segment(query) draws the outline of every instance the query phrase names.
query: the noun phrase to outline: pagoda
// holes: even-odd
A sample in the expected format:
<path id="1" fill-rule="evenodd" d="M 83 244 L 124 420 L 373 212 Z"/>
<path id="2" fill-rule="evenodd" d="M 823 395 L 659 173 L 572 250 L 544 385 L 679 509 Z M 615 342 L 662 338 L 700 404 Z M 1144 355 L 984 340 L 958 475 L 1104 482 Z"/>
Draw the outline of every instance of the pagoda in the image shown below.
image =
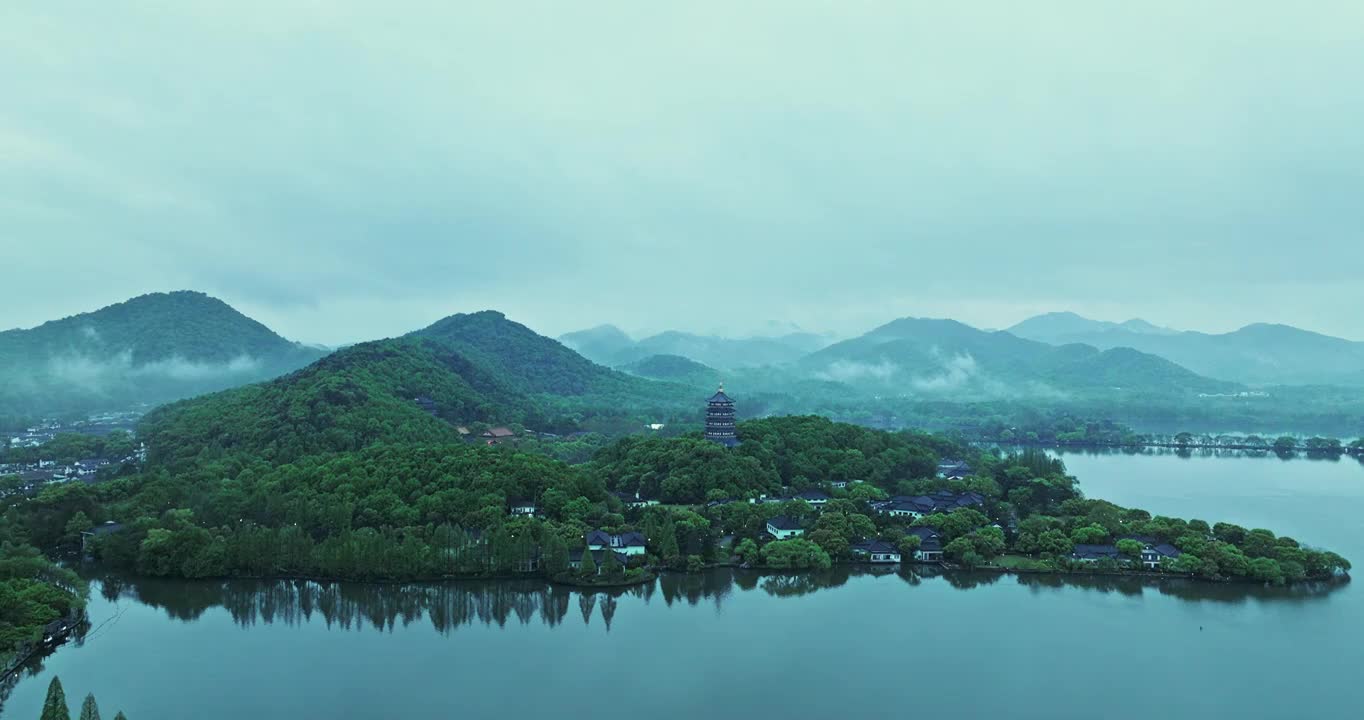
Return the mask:
<path id="1" fill-rule="evenodd" d="M 706 439 L 730 447 L 735 446 L 739 444 L 736 433 L 735 424 L 735 405 L 733 400 L 726 395 L 722 383 L 718 390 L 708 401 L 705 435 Z"/>

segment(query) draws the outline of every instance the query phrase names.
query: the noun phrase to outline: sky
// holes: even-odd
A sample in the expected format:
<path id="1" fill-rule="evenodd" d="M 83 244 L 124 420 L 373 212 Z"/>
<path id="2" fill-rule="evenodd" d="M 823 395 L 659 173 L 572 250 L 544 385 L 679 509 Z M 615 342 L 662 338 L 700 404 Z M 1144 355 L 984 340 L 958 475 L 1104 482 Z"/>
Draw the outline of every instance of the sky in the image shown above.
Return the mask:
<path id="1" fill-rule="evenodd" d="M 851 336 L 900 316 L 950 317 L 985 328 L 1005 327 L 1039 312 L 1066 310 L 1113 321 L 1138 316 L 1162 325 L 1219 332 L 1266 320 L 1364 340 L 1364 237 L 1364 2 L 763 2 L 259 2 L 93 3 L 17 0 L 0 5 L 0 329 L 28 326 L 157 290 L 196 289 L 218 296 L 294 340 L 335 344 L 404 333 L 452 313 L 494 308 L 548 335 L 609 322 L 637 334 L 673 328 L 740 335 L 800 328 Z"/>

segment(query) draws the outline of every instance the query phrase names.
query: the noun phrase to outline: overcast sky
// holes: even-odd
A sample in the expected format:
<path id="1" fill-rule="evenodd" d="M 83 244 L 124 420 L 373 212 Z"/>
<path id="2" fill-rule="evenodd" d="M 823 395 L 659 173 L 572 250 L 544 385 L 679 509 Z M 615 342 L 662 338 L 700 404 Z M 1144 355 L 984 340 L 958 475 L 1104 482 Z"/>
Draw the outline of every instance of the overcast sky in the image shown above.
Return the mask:
<path id="1" fill-rule="evenodd" d="M 335 343 L 403 333 L 452 313 L 493 307 L 549 335 L 609 321 L 633 332 L 670 328 L 741 333 L 791 325 L 851 335 L 901 315 L 948 317 L 997 328 L 1049 309 L 1218 331 L 1270 320 L 1364 340 L 1364 2 L 822 2 L 359 3 L 305 2 L 158 3 L 16 0 L 0 3 L 0 328 L 28 326 L 151 291 L 187 288 L 213 293 L 295 340 Z"/>

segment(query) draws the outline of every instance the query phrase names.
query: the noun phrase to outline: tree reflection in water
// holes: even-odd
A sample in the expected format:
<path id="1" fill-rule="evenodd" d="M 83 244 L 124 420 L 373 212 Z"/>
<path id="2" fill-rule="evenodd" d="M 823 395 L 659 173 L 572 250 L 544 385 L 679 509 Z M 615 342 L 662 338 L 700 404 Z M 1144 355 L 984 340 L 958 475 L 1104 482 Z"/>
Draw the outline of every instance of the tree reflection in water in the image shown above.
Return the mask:
<path id="1" fill-rule="evenodd" d="M 1003 582 L 1024 585 L 1034 593 L 1074 589 L 1137 596 L 1150 591 L 1193 601 L 1243 603 L 1252 601 L 1307 602 L 1330 594 L 1340 583 L 1301 584 L 1280 588 L 1243 584 L 1220 584 L 1169 578 L 1029 574 L 1011 575 L 989 572 L 946 571 L 931 566 L 905 566 L 867 567 L 842 566 L 813 573 L 765 573 L 757 571 L 721 569 L 695 574 L 666 573 L 645 585 L 612 589 L 583 589 L 530 580 L 400 584 L 325 583 L 302 580 L 261 581 L 243 580 L 194 582 L 111 578 L 101 579 L 98 590 L 105 599 L 128 598 L 163 610 L 173 619 L 192 622 L 214 608 L 224 608 L 241 627 L 275 623 L 294 625 L 319 619 L 328 626 L 346 630 L 376 629 L 388 631 L 426 620 L 442 635 L 474 623 L 504 627 L 511 621 L 525 626 L 537 620 L 551 627 L 563 624 L 576 598 L 583 623 L 590 626 L 593 614 L 601 614 L 603 631 L 609 631 L 620 607 L 632 603 L 648 604 L 659 594 L 666 605 L 712 603 L 718 613 L 735 594 L 759 591 L 770 597 L 793 598 L 842 587 L 856 579 L 897 578 L 911 589 L 925 583 L 944 582 L 963 592 Z"/>

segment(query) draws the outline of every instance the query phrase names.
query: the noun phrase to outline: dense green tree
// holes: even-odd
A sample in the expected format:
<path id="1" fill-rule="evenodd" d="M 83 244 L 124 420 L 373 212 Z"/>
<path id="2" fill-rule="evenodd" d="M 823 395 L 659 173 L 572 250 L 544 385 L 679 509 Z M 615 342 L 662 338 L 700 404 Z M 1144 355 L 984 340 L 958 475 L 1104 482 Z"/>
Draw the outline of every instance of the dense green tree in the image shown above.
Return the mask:
<path id="1" fill-rule="evenodd" d="M 590 548 L 585 544 L 579 569 L 579 575 L 590 578 L 598 575 L 598 568 Z M 609 547 L 605 554 L 610 554 Z"/>
<path id="2" fill-rule="evenodd" d="M 85 513 L 78 510 L 67 523 L 65 527 L 65 540 L 74 543 L 80 543 L 81 533 L 91 528 L 93 524 Z"/>
<path id="3" fill-rule="evenodd" d="M 624 575 L 624 568 L 614 550 L 609 547 L 603 551 L 603 559 L 601 565 L 601 573 L 608 578 L 613 579 L 618 579 Z"/>
<path id="4" fill-rule="evenodd" d="M 1060 556 L 1069 555 L 1073 550 L 1074 544 L 1066 534 L 1057 528 L 1044 532 L 1038 539 L 1038 552 Z"/>
<path id="5" fill-rule="evenodd" d="M 1143 548 L 1142 543 L 1131 539 L 1121 539 L 1116 544 L 1116 548 L 1122 555 L 1130 560 L 1136 561 L 1140 559 Z"/>
<path id="6" fill-rule="evenodd" d="M 975 529 L 988 523 L 988 519 L 983 513 L 971 508 L 960 508 L 946 514 L 934 514 L 922 518 L 918 523 L 937 529 L 945 538 L 954 539 L 963 536 Z"/>
<path id="7" fill-rule="evenodd" d="M 981 559 L 989 560 L 1003 553 L 1006 547 L 1005 538 L 1002 529 L 995 527 L 984 527 L 974 531 L 967 536 L 973 546 L 973 550 Z"/>
<path id="8" fill-rule="evenodd" d="M 975 547 L 970 538 L 966 537 L 959 537 L 944 546 L 944 555 L 955 562 L 962 562 L 967 554 L 975 554 Z"/>
<path id="9" fill-rule="evenodd" d="M 1248 532 L 1242 542 L 1238 544 L 1246 556 L 1253 558 L 1272 558 L 1276 553 L 1277 548 L 1275 535 L 1271 531 L 1263 529 L 1255 529 Z"/>
<path id="10" fill-rule="evenodd" d="M 1223 542 L 1233 544 L 1240 544 L 1244 539 L 1247 532 L 1244 528 L 1230 523 L 1218 522 L 1213 527 L 1213 534 L 1216 539 Z"/>
<path id="11" fill-rule="evenodd" d="M 557 533 L 549 533 L 544 543 L 543 549 L 544 565 L 546 573 L 552 576 L 563 574 L 568 570 L 569 562 L 569 546 Z"/>
<path id="12" fill-rule="evenodd" d="M 682 555 L 678 541 L 675 525 L 670 521 L 663 526 L 661 533 L 661 540 L 659 544 L 658 551 L 661 558 L 668 564 L 674 564 Z"/>
<path id="13" fill-rule="evenodd" d="M 804 538 L 791 538 L 771 542 L 763 547 L 761 553 L 763 560 L 768 566 L 779 569 L 828 569 L 832 563 L 830 556 L 816 544 Z"/>
<path id="14" fill-rule="evenodd" d="M 93 694 L 87 694 L 86 698 L 84 699 L 79 717 L 79 720 L 100 720 L 100 714 Z"/>
<path id="15" fill-rule="evenodd" d="M 757 564 L 760 561 L 759 548 L 756 542 L 751 538 L 744 538 L 738 545 L 734 553 L 745 563 L 751 565 Z"/>
<path id="16" fill-rule="evenodd" d="M 1198 573 L 1203 566 L 1203 562 L 1198 556 L 1185 552 L 1178 557 L 1166 562 L 1162 564 L 1162 568 L 1170 572 L 1182 574 L 1191 574 Z"/>
<path id="17" fill-rule="evenodd" d="M 1248 575 L 1253 579 L 1274 584 L 1283 584 L 1285 578 L 1283 570 L 1277 561 L 1267 557 L 1259 557 L 1250 561 Z"/>
<path id="18" fill-rule="evenodd" d="M 42 710 L 40 720 L 70 720 L 70 713 L 67 705 L 64 691 L 59 678 L 54 676 L 49 686 Z"/>
<path id="19" fill-rule="evenodd" d="M 1071 540 L 1076 544 L 1101 544 L 1107 541 L 1109 537 L 1109 531 L 1101 526 L 1095 525 L 1089 525 L 1072 530 L 1070 536 Z"/>

